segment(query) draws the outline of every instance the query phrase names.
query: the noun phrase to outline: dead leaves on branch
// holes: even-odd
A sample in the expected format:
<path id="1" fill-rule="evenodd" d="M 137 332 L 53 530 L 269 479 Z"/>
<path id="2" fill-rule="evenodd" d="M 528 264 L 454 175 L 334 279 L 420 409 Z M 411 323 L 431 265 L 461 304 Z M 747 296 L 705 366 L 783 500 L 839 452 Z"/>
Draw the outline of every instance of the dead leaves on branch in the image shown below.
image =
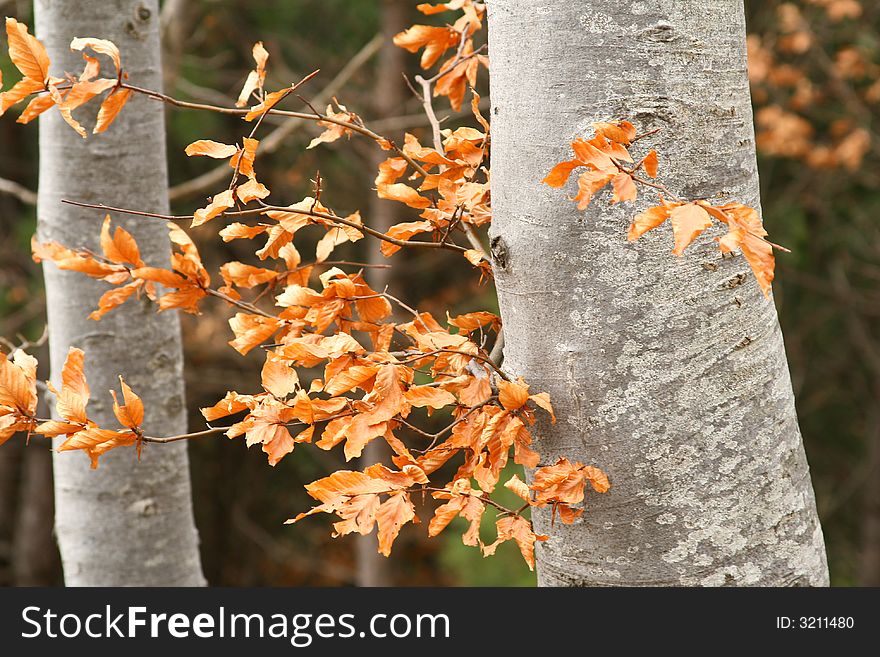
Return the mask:
<path id="1" fill-rule="evenodd" d="M 423 233 L 431 233 L 442 239 L 461 225 L 483 226 L 491 220 L 489 179 L 488 171 L 483 165 L 486 156 L 489 136 L 487 132 L 468 127 L 462 127 L 455 130 L 442 130 L 442 151 L 422 145 L 414 135 L 406 133 L 402 153 L 408 157 L 391 157 L 380 164 L 375 183 L 378 197 L 395 201 L 421 211 L 421 221 L 408 221 L 394 225 L 386 232 L 389 237 L 405 241 Z M 381 246 L 382 254 L 390 256 L 402 247 L 385 241 Z M 418 164 L 421 170 L 410 173 L 406 183 L 402 181 L 410 170 L 410 161 Z M 479 97 L 474 93 L 474 112 L 478 113 L 476 107 Z M 421 180 L 417 187 L 408 183 L 412 180 Z"/>
<path id="2" fill-rule="evenodd" d="M 18 432 L 32 432 L 36 426 L 35 417 L 37 402 L 36 378 L 37 360 L 19 348 L 10 360 L 5 353 L 0 352 L 0 446 Z"/>
<path id="3" fill-rule="evenodd" d="M 101 104 L 93 133 L 104 132 L 115 119 L 129 98 L 131 91 L 120 86 L 127 75 L 123 70 L 119 50 L 112 42 L 93 38 L 74 38 L 70 46 L 72 50 L 83 51 L 83 57 L 86 63 L 78 78 L 71 76 L 64 78 L 54 77 L 49 74 L 50 60 L 43 45 L 34 37 L 28 33 L 27 27 L 12 18 L 6 18 L 6 27 L 9 55 L 14 64 L 24 77 L 9 90 L 0 94 L 0 116 L 10 108 L 33 94 L 45 94 L 35 96 L 19 116 L 18 122 L 27 123 L 56 105 L 62 117 L 83 138 L 87 137 L 86 129 L 72 116 L 74 111 L 105 91 L 112 90 Z M 89 55 L 86 48 L 97 54 L 109 57 L 115 68 L 115 78 L 99 78 L 101 67 L 98 59 Z"/>
<path id="4" fill-rule="evenodd" d="M 114 413 L 124 430 L 109 430 L 101 428 L 87 416 L 87 409 L 90 393 L 84 371 L 84 351 L 71 347 L 62 369 L 62 383 L 60 392 L 50 382 L 46 384 L 56 398 L 56 411 L 63 420 L 52 420 L 39 424 L 33 431 L 48 437 L 65 436 L 65 440 L 56 448 L 60 451 L 83 450 L 90 459 L 92 468 L 97 468 L 100 456 L 117 447 L 136 445 L 139 456 L 142 443 L 144 410 L 141 400 L 125 382 L 121 376 L 119 377 L 124 403 L 119 404 L 115 391 L 111 391 Z"/>
<path id="5" fill-rule="evenodd" d="M 454 111 L 460 110 L 468 86 L 475 87 L 479 66 L 488 67 L 488 59 L 474 50 L 473 35 L 482 28 L 482 22 L 485 15 L 485 4 L 471 0 L 458 0 L 453 2 L 432 5 L 427 3 L 416 6 L 423 14 L 430 15 L 448 11 L 461 11 L 462 15 L 451 25 L 440 27 L 425 25 L 416 25 L 396 35 L 393 40 L 396 45 L 413 53 L 423 50 L 420 62 L 422 69 L 428 69 L 435 65 L 448 51 L 453 50 L 455 54 L 441 63 L 433 96 L 447 96 Z"/>
<path id="6" fill-rule="evenodd" d="M 756 209 L 734 202 L 721 205 L 714 205 L 702 199 L 691 201 L 679 199 L 667 200 L 661 192 L 659 199 L 660 203 L 635 216 L 629 228 L 627 239 L 633 241 L 669 220 L 674 238 L 673 254 L 679 255 L 716 221 L 727 225 L 728 233 L 717 240 L 722 253 L 741 252 L 746 259 L 765 297 L 769 297 L 775 268 L 774 248 L 783 248 L 766 241 L 767 234 Z M 638 138 L 633 124 L 623 121 L 618 123 L 601 122 L 593 124 L 596 134 L 591 140 L 577 139 L 571 145 L 576 158 L 558 163 L 542 181 L 550 186 L 563 187 L 576 169 L 585 168 L 577 177 L 578 193 L 574 198 L 580 210 L 586 209 L 599 191 L 611 183 L 613 189 L 611 203 L 636 200 L 639 185 L 659 190 L 674 198 L 664 186 L 646 180 L 638 175 L 643 171 L 649 178 L 656 178 L 658 171 L 657 151 L 651 150 L 635 164 L 628 147 Z"/>
<path id="7" fill-rule="evenodd" d="M 530 429 L 541 411 L 556 422 L 548 395 L 531 393 L 523 380 L 512 381 L 492 363 L 484 347 L 491 333 L 500 334 L 501 320 L 490 312 L 474 312 L 447 318 L 445 325 L 368 286 L 362 275 L 330 266 L 314 279 L 314 268 L 328 260 L 335 248 L 371 233 L 357 212 L 339 215 L 322 202 L 323 182 L 317 175 L 313 195 L 286 207 L 264 205 L 235 215 L 253 217 L 255 224 L 231 222 L 219 231 L 223 240 L 260 239 L 256 264 L 234 261 L 221 265 L 222 288 L 214 289 L 194 242 L 178 225 L 168 224 L 173 251 L 170 269 L 145 263 L 132 235 L 106 218 L 101 231 L 101 254 L 51 243 L 34 242 L 34 256 L 112 284 L 91 316 L 96 319 L 142 292 L 160 308 L 198 313 L 201 300 L 212 295 L 238 308 L 230 321 L 231 346 L 243 355 L 262 348 L 261 390 L 250 395 L 231 391 L 213 406 L 201 410 L 207 422 L 230 418 L 224 434 L 261 449 L 273 466 L 304 443 L 326 450 L 340 448 L 347 460 L 359 457 L 370 442 L 381 439 L 393 450 L 392 466 L 373 465 L 360 472 L 342 470 L 306 487 L 319 505 L 294 520 L 319 512 L 336 514 L 335 535 L 378 531 L 380 552 L 388 556 L 403 525 L 418 522 L 412 494 L 432 495 L 439 503 L 428 530 L 434 536 L 459 515 L 469 523 L 462 540 L 490 555 L 502 541 L 514 541 L 532 568 L 536 537 L 523 513 L 530 507 L 551 504 L 563 519 L 577 515 L 576 483 L 530 489 L 517 479 L 505 484 L 524 499 L 521 509 L 505 509 L 490 498 L 509 460 L 531 468 L 539 466 Z M 376 181 L 377 194 L 418 211 L 418 217 L 390 227 L 387 238 L 404 243 L 420 233 L 462 252 L 452 236 L 487 224 L 491 219 L 488 168 L 489 125 L 478 109 L 479 96 L 473 92 L 471 107 L 477 126 L 441 130 L 433 148 L 407 133 L 401 148 L 369 131 L 357 115 L 335 101 L 316 121 L 324 130 L 308 147 L 334 142 L 355 132 L 369 136 L 394 155 L 381 164 Z M 144 406 L 124 380 L 111 396 L 120 431 L 100 428 L 88 418 L 89 389 L 84 376 L 82 351 L 72 349 L 64 368 L 61 390 L 56 392 L 59 420 L 37 421 L 30 399 L 3 393 L 4 377 L 30 385 L 35 376 L 24 359 L 0 362 L 0 436 L 19 430 L 64 437 L 60 450 L 84 450 L 96 467 L 101 454 L 120 445 L 142 447 Z M 192 215 L 195 228 L 265 198 L 271 191 L 258 180 L 254 166 L 260 142 L 253 137 L 260 119 L 299 85 L 266 94 L 264 87 L 268 54 L 259 42 L 252 50 L 256 66 L 249 74 L 236 105 L 252 105 L 244 114 L 245 121 L 258 121 L 250 135 L 233 145 L 202 138 L 186 147 L 187 156 L 226 160 L 232 172 L 231 183 Z M 451 27 L 423 29 L 417 26 L 398 39 L 407 48 L 424 51 L 423 64 L 440 64 L 434 89 L 458 108 L 484 60 L 470 37 L 481 28 L 486 7 L 471 0 L 457 0 L 439 5 L 419 5 L 423 13 L 463 12 Z M 76 39 L 71 47 L 84 51 L 85 68 L 79 79 L 67 85 L 33 77 L 27 84 L 43 93 L 27 118 L 56 104 L 70 123 L 74 109 L 109 89 L 104 105 L 112 120 L 130 90 L 120 85 L 125 76 L 115 45 L 96 39 Z M 313 260 L 304 265 L 294 242 L 299 231 L 321 227 Z M 495 541 L 482 542 L 479 522 L 489 508 L 498 511 Z M 419 429 L 413 416 L 437 413 L 447 426 L 433 435 Z M 463 255 L 485 275 L 491 269 L 483 252 L 475 247 Z M 443 488 L 428 479 L 447 463 L 455 474 Z M 100 56 L 114 62 L 115 78 L 100 78 Z M 391 300 L 414 317 L 403 323 L 393 317 Z M 586 482 L 588 469 L 578 463 L 570 478 Z M 321 378 L 299 379 L 305 368 L 321 368 Z M 621 139 L 618 126 L 608 124 L 601 131 Z M 383 252 L 390 256 L 401 245 L 383 241 Z"/>

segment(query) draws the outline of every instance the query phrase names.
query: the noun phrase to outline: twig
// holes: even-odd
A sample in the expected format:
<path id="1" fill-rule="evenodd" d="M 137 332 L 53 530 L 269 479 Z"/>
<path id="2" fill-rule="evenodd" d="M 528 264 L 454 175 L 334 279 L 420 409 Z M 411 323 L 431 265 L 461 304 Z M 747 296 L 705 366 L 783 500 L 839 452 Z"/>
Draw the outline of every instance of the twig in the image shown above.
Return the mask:
<path id="1" fill-rule="evenodd" d="M 23 203 L 27 205 L 35 206 L 37 203 L 37 194 L 24 186 L 14 181 L 2 178 L 0 178 L 0 193 L 4 193 L 15 197 Z"/>
<path id="2" fill-rule="evenodd" d="M 438 249 L 444 249 L 462 253 L 467 250 L 457 245 L 449 243 L 417 241 L 413 240 L 406 241 L 391 237 L 367 226 L 350 221 L 344 218 L 314 210 L 294 209 L 285 206 L 263 205 L 260 207 L 247 210 L 222 212 L 220 216 L 236 218 L 264 214 L 269 211 L 290 212 L 312 216 L 338 224 L 349 226 L 375 238 L 403 247 Z M 112 206 L 100 203 L 89 203 L 67 199 L 62 199 L 62 203 L 76 206 L 96 209 L 100 210 L 173 221 L 192 220 L 195 215 L 172 215 L 134 210 Z"/>

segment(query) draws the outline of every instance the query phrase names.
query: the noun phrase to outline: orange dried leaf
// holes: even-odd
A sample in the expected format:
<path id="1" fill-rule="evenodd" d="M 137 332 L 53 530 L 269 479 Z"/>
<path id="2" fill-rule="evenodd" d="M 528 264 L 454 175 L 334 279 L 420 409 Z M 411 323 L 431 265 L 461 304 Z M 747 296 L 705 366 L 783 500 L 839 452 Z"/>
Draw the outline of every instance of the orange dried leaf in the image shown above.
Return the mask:
<path id="1" fill-rule="evenodd" d="M 268 339 L 279 329 L 283 322 L 279 319 L 248 313 L 238 313 L 233 317 L 229 319 L 229 324 L 236 338 L 228 343 L 238 352 L 245 356 L 252 349 Z"/>
<path id="2" fill-rule="evenodd" d="M 122 432 L 107 430 L 92 426 L 89 426 L 71 436 L 58 447 L 58 451 L 84 450 L 91 460 L 91 467 L 94 469 L 98 467 L 98 460 L 101 455 L 112 449 L 122 446 L 134 445 L 138 439 L 137 435 L 133 432 L 129 431 Z"/>
<path id="3" fill-rule="evenodd" d="M 655 206 L 650 208 L 644 212 L 637 215 L 633 220 L 629 228 L 627 238 L 630 241 L 634 241 L 647 232 L 659 226 L 669 218 L 670 211 L 670 207 L 665 205 Z"/>
<path id="4" fill-rule="evenodd" d="M 406 391 L 405 396 L 408 403 L 414 407 L 428 407 L 438 409 L 456 403 L 456 398 L 450 392 L 431 386 L 413 386 Z"/>
<path id="5" fill-rule="evenodd" d="M 513 492 L 525 502 L 530 502 L 531 496 L 528 486 L 515 474 L 503 485 Z"/>
<path id="6" fill-rule="evenodd" d="M 378 527 L 379 552 L 385 556 L 390 556 L 392 545 L 399 533 L 402 526 L 415 518 L 415 511 L 409 495 L 403 491 L 397 491 L 389 496 L 376 510 L 375 516 Z"/>
<path id="7" fill-rule="evenodd" d="M 243 149 L 239 150 L 232 157 L 229 162 L 230 167 L 238 170 L 241 174 L 251 178 L 255 178 L 255 172 L 253 167 L 259 142 L 260 141 L 252 138 L 243 138 Z"/>
<path id="8" fill-rule="evenodd" d="M 541 181 L 551 187 L 558 188 L 564 186 L 567 182 L 573 170 L 578 167 L 584 166 L 584 163 L 577 159 L 562 162 L 554 166 L 546 177 Z"/>
<path id="9" fill-rule="evenodd" d="M 625 145 L 629 145 L 636 136 L 636 130 L 632 123 L 625 121 L 616 123 L 602 122 L 595 122 L 592 125 L 596 132 L 611 141 Z"/>
<path id="10" fill-rule="evenodd" d="M 40 81 L 29 78 L 23 78 L 7 91 L 0 93 L 0 115 L 4 114 L 8 108 L 14 105 L 31 94 L 44 90 L 44 84 Z"/>
<path id="11" fill-rule="evenodd" d="M 614 190 L 611 203 L 612 204 L 625 201 L 634 201 L 637 196 L 637 190 L 633 177 L 626 173 L 619 173 L 613 177 L 612 182 Z"/>
<path id="12" fill-rule="evenodd" d="M 645 157 L 643 161 L 643 165 L 646 172 L 651 178 L 655 178 L 657 176 L 658 168 L 658 156 L 655 150 L 652 149 Z"/>
<path id="13" fill-rule="evenodd" d="M 266 72 L 265 69 L 269 54 L 266 50 L 261 42 L 257 42 L 253 47 L 252 51 L 253 57 L 256 63 L 256 68 L 249 73 L 244 85 L 236 102 L 236 107 L 244 107 L 253 92 L 258 89 L 262 89 L 265 81 Z"/>
<path id="14" fill-rule="evenodd" d="M 251 107 L 249 112 L 243 117 L 245 121 L 249 122 L 269 111 L 283 99 L 292 91 L 292 86 L 278 91 L 267 94 L 263 100 L 258 104 Z"/>
<path id="15" fill-rule="evenodd" d="M 675 244 L 672 252 L 677 255 L 682 255 L 684 249 L 688 246 L 704 231 L 712 225 L 709 213 L 702 207 L 695 203 L 688 203 L 673 208 L 670 212 L 670 221 L 672 225 Z"/>
<path id="16" fill-rule="evenodd" d="M 16 122 L 26 124 L 33 120 L 56 104 L 52 95 L 46 95 L 34 97 L 28 104 L 17 119 Z M 4 102 L 0 99 L 0 106 Z M 12 102 L 19 102 L 16 99 Z M 0 94 L 1 98 L 5 94 Z M 12 101 L 12 97 L 9 98 Z"/>
<path id="17" fill-rule="evenodd" d="M 0 352 L 0 416 L 6 417 L 4 409 L 26 415 L 33 416 L 36 411 L 37 401 L 36 380 L 37 360 L 21 350 L 16 350 L 11 362 L 4 353 Z"/>
<path id="18" fill-rule="evenodd" d="M 124 426 L 130 429 L 134 429 L 138 427 L 143 423 L 144 415 L 144 407 L 142 401 L 132 390 L 120 375 L 119 378 L 123 394 L 123 405 L 119 405 L 115 390 L 110 390 L 114 403 L 113 407 L 114 413 L 118 421 Z"/>
<path id="19" fill-rule="evenodd" d="M 121 305 L 131 297 L 140 288 L 141 284 L 139 280 L 120 287 L 111 289 L 103 293 L 98 302 L 98 309 L 91 312 L 88 316 L 90 319 L 98 321 L 107 313 L 112 310 Z"/>
<path id="20" fill-rule="evenodd" d="M 394 44 L 413 53 L 417 52 L 420 48 L 424 48 L 420 63 L 424 70 L 434 65 L 447 50 L 458 45 L 460 38 L 459 32 L 447 27 L 436 27 L 424 25 L 414 25 L 408 29 L 395 35 L 393 39 Z"/>
<path id="21" fill-rule="evenodd" d="M 41 83 L 46 81 L 49 76 L 50 61 L 45 48 L 36 38 L 28 33 L 27 25 L 17 22 L 14 18 L 6 17 L 6 31 L 8 39 L 8 49 L 10 58 L 15 66 L 25 77 Z"/>
<path id="22" fill-rule="evenodd" d="M 118 88 L 108 95 L 102 103 L 97 116 L 96 124 L 93 130 L 93 134 L 98 134 L 106 131 L 116 118 L 127 102 L 131 94 L 131 90 L 126 88 Z"/>
<path id="23" fill-rule="evenodd" d="M 243 203 L 248 203 L 257 199 L 264 199 L 270 194 L 270 190 L 260 183 L 254 178 L 250 178 L 245 184 L 241 185 L 236 188 L 236 194 Z"/>
<path id="24" fill-rule="evenodd" d="M 234 206 L 235 204 L 232 190 L 227 189 L 219 194 L 215 195 L 209 205 L 196 211 L 190 227 L 196 227 L 201 225 L 220 215 L 226 210 Z"/>
<path id="25" fill-rule="evenodd" d="M 140 268 L 145 264 L 141 259 L 138 246 L 132 235 L 118 225 L 112 237 L 110 233 L 111 218 L 106 214 L 102 227 L 100 240 L 103 253 L 106 258 L 117 264 L 128 263 Z"/>
<path id="26" fill-rule="evenodd" d="M 120 52 L 115 44 L 108 40 L 92 38 L 74 38 L 70 45 L 71 50 L 81 51 L 86 48 L 90 48 L 97 53 L 103 54 L 109 56 L 114 63 L 118 76 L 122 69 Z"/>
<path id="27" fill-rule="evenodd" d="M 497 520 L 496 525 L 498 536 L 495 542 L 482 548 L 485 556 L 493 555 L 499 544 L 508 540 L 514 540 L 517 544 L 524 559 L 530 570 L 534 570 L 534 542 L 547 540 L 547 536 L 535 534 L 529 521 L 522 517 L 518 516 L 506 516 Z"/>
<path id="28" fill-rule="evenodd" d="M 61 391 L 56 393 L 56 407 L 59 415 L 71 422 L 83 424 L 88 424 L 86 408 L 90 395 L 90 391 L 84 374 L 84 352 L 80 349 L 71 347 L 62 368 L 62 384 Z"/>
<path id="29" fill-rule="evenodd" d="M 235 146 L 221 143 L 211 140 L 197 140 L 186 147 L 185 152 L 187 156 L 206 156 L 217 159 L 223 159 L 230 158 L 238 152 L 239 148 Z"/>
<path id="30" fill-rule="evenodd" d="M 506 410 L 514 411 L 523 407 L 529 399 L 528 386 L 520 379 L 518 382 L 506 381 L 502 379 L 498 381 L 499 395 L 499 401 Z"/>

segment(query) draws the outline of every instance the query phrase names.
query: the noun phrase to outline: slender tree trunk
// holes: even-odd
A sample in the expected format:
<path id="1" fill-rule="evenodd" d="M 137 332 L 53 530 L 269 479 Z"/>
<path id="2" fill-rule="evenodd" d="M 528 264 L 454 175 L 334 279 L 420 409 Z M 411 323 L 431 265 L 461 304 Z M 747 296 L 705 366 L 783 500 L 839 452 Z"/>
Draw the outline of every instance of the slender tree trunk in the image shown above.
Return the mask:
<path id="1" fill-rule="evenodd" d="M 38 439 L 31 442 L 24 451 L 22 476 L 19 505 L 13 545 L 13 581 L 15 586 L 52 586 L 58 583 L 60 568 L 58 551 L 53 531 L 54 506 L 52 497 L 49 493 L 53 486 L 52 457 L 48 444 L 44 440 Z"/>
<path id="2" fill-rule="evenodd" d="M 12 578 L 14 586 L 51 586 L 57 584 L 60 572 L 59 556 L 53 532 L 54 506 L 53 497 L 47 493 L 53 488 L 53 477 L 51 447 L 43 440 L 38 439 L 30 442 L 22 451 L 20 483 L 18 493 L 18 505 L 12 547 Z M 49 411 L 44 395 L 39 392 L 37 412 L 39 417 L 47 417 Z M 21 446 L 25 441 L 18 441 Z"/>
<path id="3" fill-rule="evenodd" d="M 406 29 L 409 5 L 403 0 L 383 0 L 381 10 L 381 30 L 385 40 L 379 54 L 374 93 L 374 110 L 376 119 L 390 118 L 401 111 L 406 97 L 402 74 L 405 70 L 406 59 L 404 50 L 394 45 L 392 39 L 395 34 Z M 378 553 L 378 542 L 375 534 L 356 537 L 356 584 L 362 587 L 392 586 L 389 560 Z M 397 204 L 372 194 L 370 198 L 369 224 L 377 230 L 385 232 L 396 222 Z M 393 269 L 375 268 L 367 270 L 367 280 L 373 289 L 380 291 L 393 284 Z M 388 460 L 389 452 L 384 442 L 372 441 L 365 448 L 361 460 L 367 465 Z M 372 264 L 388 264 L 388 260 L 381 253 L 379 240 L 369 240 L 366 245 L 368 249 L 368 261 Z M 371 173 L 376 171 L 384 156 L 374 150 Z M 369 184 L 374 182 L 371 174 Z"/>
<path id="4" fill-rule="evenodd" d="M 4 449 L 0 451 L 0 586 L 10 586 L 13 582 L 13 547 L 16 513 L 19 506 L 19 491 L 20 471 L 24 448 L 23 441 L 11 440 L 4 444 Z"/>
<path id="5" fill-rule="evenodd" d="M 642 131 L 662 129 L 639 146 L 655 146 L 661 155 L 661 181 L 688 198 L 717 195 L 758 206 L 759 192 L 747 71 L 742 0 L 622 0 L 489 1 L 493 137 L 493 252 L 506 339 L 505 368 L 551 394 L 560 422 L 538 427 L 537 448 L 546 464 L 562 456 L 603 467 L 613 482 L 609 494 L 587 496 L 585 516 L 574 525 L 551 524 L 548 512 L 536 513 L 537 530 L 552 537 L 537 548 L 540 585 L 827 585 L 828 577 L 823 539 L 798 426 L 782 337 L 773 303 L 763 298 L 743 257 L 721 258 L 711 232 L 697 241 L 680 259 L 672 256 L 669 228 L 660 228 L 631 245 L 624 239 L 630 219 L 652 201 L 647 193 L 635 204 L 608 205 L 602 196 L 583 214 L 564 195 L 540 183 L 553 164 L 569 157 L 569 141 L 590 131 L 591 120 L 629 119 Z"/>
<path id="6" fill-rule="evenodd" d="M 103 456 L 98 471 L 90 471 L 88 460 L 80 454 L 55 454 L 56 529 L 67 585 L 204 585 L 191 503 L 189 470 L 185 443 L 147 448 L 138 463 L 132 450 L 120 449 Z M 91 388 L 90 417 L 102 426 L 116 427 L 108 390 L 117 387 L 120 373 L 145 402 L 147 433 L 167 436 L 186 431 L 179 318 L 173 313 L 158 314 L 146 301 L 131 300 L 98 322 L 86 319 L 106 284 L 44 264 L 49 324 L 52 377 L 57 386 L 69 345 L 86 350 L 86 372 Z M 162 105 L 135 96 L 106 134 L 83 140 L 53 110 L 40 118 L 40 177 L 38 211 L 38 237 L 97 249 L 102 215 L 60 204 L 61 198 L 74 198 L 166 212 L 167 176 Z M 81 70 L 82 56 L 69 50 L 71 38 L 92 36 L 113 40 L 122 51 L 123 64 L 137 83 L 150 88 L 161 87 L 158 0 L 77 1 L 71 0 L 36 0 L 36 28 L 52 59 L 52 74 Z M 152 266 L 168 266 L 170 250 L 166 227 L 160 222 L 114 218 L 136 237 L 144 260 Z"/>

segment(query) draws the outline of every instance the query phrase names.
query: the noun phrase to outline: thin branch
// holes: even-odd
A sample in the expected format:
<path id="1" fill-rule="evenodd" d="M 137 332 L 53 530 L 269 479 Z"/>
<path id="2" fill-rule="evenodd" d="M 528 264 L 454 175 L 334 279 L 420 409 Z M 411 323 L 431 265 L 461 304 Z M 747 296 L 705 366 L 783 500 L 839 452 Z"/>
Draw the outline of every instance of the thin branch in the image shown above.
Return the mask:
<path id="1" fill-rule="evenodd" d="M 165 437 L 156 437 L 144 436 L 141 438 L 142 442 L 149 443 L 164 444 L 201 437 L 226 432 L 231 427 L 225 426 L 223 427 L 215 427 L 202 431 Z"/>
<path id="2" fill-rule="evenodd" d="M 34 206 L 37 204 L 37 194 L 31 190 L 16 182 L 8 179 L 0 178 L 0 193 L 4 193 L 15 197 L 24 204 Z"/>
<path id="3" fill-rule="evenodd" d="M 249 303 L 235 299 L 221 292 L 212 288 L 206 288 L 205 291 L 210 295 L 220 299 L 232 305 L 240 308 L 249 312 L 273 319 L 278 319 L 278 317 L 267 312 Z"/>
<path id="4" fill-rule="evenodd" d="M 500 365 L 503 358 L 503 350 L 505 342 L 503 328 L 498 331 L 495 343 L 494 344 L 489 356 L 490 360 L 497 365 Z"/>
<path id="5" fill-rule="evenodd" d="M 306 209 L 294 209 L 290 207 L 280 206 L 264 205 L 258 208 L 238 211 L 227 211 L 218 216 L 237 218 L 264 214 L 268 211 L 290 212 L 312 216 L 338 224 L 352 227 L 375 238 L 403 247 L 441 249 L 463 253 L 467 250 L 457 245 L 449 243 L 417 241 L 413 240 L 407 241 L 391 237 L 367 226 L 350 221 L 344 218 L 314 210 Z M 104 211 L 134 215 L 173 221 L 192 220 L 195 215 L 173 215 L 140 211 L 97 203 L 89 203 L 67 199 L 62 199 L 62 203 L 81 207 L 97 209 Z"/>

